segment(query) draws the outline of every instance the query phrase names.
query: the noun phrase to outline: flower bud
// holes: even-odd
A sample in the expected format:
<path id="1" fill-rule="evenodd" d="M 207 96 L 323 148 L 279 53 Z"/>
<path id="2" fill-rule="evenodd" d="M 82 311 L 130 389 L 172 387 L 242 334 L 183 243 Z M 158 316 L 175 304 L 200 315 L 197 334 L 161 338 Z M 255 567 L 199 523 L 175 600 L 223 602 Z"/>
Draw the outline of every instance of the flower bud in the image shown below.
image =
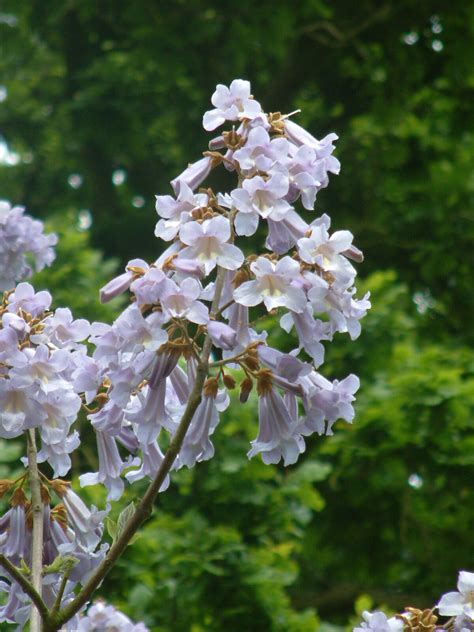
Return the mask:
<path id="1" fill-rule="evenodd" d="M 26 496 L 24 492 L 21 488 L 17 488 L 13 494 L 10 503 L 12 507 L 22 506 L 26 506 L 28 502 Z"/>
<path id="2" fill-rule="evenodd" d="M 61 479 L 53 479 L 50 483 L 50 485 L 54 492 L 60 497 L 62 497 L 70 487 L 72 485 L 67 481 L 65 481 Z"/>
<path id="3" fill-rule="evenodd" d="M 242 403 L 246 403 L 249 397 L 253 387 L 253 383 L 251 379 L 252 378 L 246 377 L 241 383 L 240 388 L 239 401 Z"/>
<path id="4" fill-rule="evenodd" d="M 11 488 L 13 484 L 13 481 L 8 479 L 0 479 L 0 498 L 6 494 Z"/>
<path id="5" fill-rule="evenodd" d="M 236 272 L 236 273 L 232 282 L 234 287 L 236 288 L 238 287 L 245 282 L 247 282 L 250 278 L 248 273 L 245 269 L 241 269 Z"/>
<path id="6" fill-rule="evenodd" d="M 258 359 L 255 355 L 251 354 L 248 354 L 243 361 L 243 362 L 250 370 L 254 371 L 259 369 L 259 363 Z"/>
<path id="7" fill-rule="evenodd" d="M 50 496 L 49 491 L 45 485 L 41 485 L 41 499 L 44 505 L 49 505 L 51 499 Z"/>
<path id="8" fill-rule="evenodd" d="M 231 376 L 227 374 L 224 374 L 222 378 L 224 384 L 227 389 L 234 389 L 236 385 L 236 380 Z"/>
<path id="9" fill-rule="evenodd" d="M 259 396 L 261 396 L 273 389 L 272 388 L 273 382 L 273 377 L 272 372 L 268 369 L 262 369 L 258 372 L 257 379 L 257 392 Z"/>
<path id="10" fill-rule="evenodd" d="M 206 381 L 203 388 L 203 394 L 208 397 L 212 397 L 214 399 L 216 398 L 218 390 L 218 379 L 215 377 L 211 377 L 206 380 Z"/>

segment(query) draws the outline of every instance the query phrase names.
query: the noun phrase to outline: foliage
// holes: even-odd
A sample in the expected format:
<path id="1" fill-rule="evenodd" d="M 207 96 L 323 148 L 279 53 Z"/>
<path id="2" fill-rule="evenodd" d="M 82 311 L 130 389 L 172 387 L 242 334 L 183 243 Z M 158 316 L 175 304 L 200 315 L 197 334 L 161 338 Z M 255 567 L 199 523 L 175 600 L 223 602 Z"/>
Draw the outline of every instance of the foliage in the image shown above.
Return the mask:
<path id="1" fill-rule="evenodd" d="M 48 229 L 55 232 L 59 238 L 58 244 L 55 248 L 56 252 L 56 260 L 51 268 L 34 275 L 33 282 L 38 289 L 47 289 L 51 292 L 54 302 L 53 307 L 70 307 L 76 317 L 86 317 L 91 320 L 95 319 L 110 322 L 118 313 L 122 302 L 120 298 L 102 306 L 98 300 L 99 289 L 114 275 L 117 269 L 117 261 L 113 259 L 104 259 L 100 251 L 91 247 L 90 242 L 90 234 L 86 231 L 80 231 L 73 214 L 70 212 L 63 215 L 56 215 L 47 222 Z"/>

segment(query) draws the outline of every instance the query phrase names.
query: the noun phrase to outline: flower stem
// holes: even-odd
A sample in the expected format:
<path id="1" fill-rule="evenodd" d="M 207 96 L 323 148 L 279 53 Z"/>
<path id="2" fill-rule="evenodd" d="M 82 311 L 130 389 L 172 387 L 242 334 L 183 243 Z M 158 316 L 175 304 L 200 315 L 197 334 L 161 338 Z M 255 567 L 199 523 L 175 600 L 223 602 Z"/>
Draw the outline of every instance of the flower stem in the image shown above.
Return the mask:
<path id="1" fill-rule="evenodd" d="M 37 456 L 35 428 L 27 430 L 27 440 L 28 446 L 27 451 L 28 461 L 29 479 L 31 494 L 32 528 L 31 561 L 31 574 L 32 586 L 41 599 L 42 591 L 43 546 L 43 504 L 41 496 L 41 488 L 40 477 L 37 462 Z M 32 605 L 30 624 L 30 632 L 41 632 L 42 628 L 41 623 L 41 613 L 36 605 Z"/>

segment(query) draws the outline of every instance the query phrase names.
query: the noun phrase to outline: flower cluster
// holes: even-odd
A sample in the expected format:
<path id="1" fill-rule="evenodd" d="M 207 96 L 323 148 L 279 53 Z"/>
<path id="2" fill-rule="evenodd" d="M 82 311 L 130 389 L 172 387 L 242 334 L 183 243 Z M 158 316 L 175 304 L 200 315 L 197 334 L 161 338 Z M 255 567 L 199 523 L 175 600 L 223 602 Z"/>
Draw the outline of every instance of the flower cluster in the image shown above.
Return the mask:
<path id="1" fill-rule="evenodd" d="M 444 594 L 436 606 L 432 609 L 421 610 L 409 607 L 405 612 L 389 618 L 382 612 L 364 612 L 362 624 L 354 628 L 354 632 L 401 632 L 405 630 L 412 631 L 416 629 L 422 629 L 428 632 L 444 632 L 448 630 L 455 632 L 471 632 L 474 628 L 474 573 L 460 570 L 457 585 L 458 591 Z M 450 617 L 447 623 L 438 623 L 438 617 L 433 612 L 437 609 L 439 616 Z"/>
<path id="2" fill-rule="evenodd" d="M 24 214 L 24 208 L 19 206 L 11 207 L 9 202 L 0 199 L 0 291 L 8 290 L 14 287 L 15 283 L 31 276 L 33 269 L 39 271 L 53 262 L 55 257 L 53 246 L 57 243 L 57 236 L 53 234 L 43 234 L 43 223 Z"/>
<path id="3" fill-rule="evenodd" d="M 48 291 L 36 292 L 29 283 L 22 282 L 13 291 L 5 292 L 0 312 L 0 438 L 16 438 L 31 428 L 38 428 L 41 441 L 41 449 L 38 456 L 39 462 L 48 461 L 57 476 L 65 475 L 71 467 L 69 453 L 80 445 L 77 431 L 70 432 L 81 406 L 81 384 L 76 381 L 76 376 L 87 359 L 87 348 L 82 342 L 90 335 L 90 324 L 84 319 L 74 320 L 69 308 L 60 308 L 50 312 L 52 297 Z"/>
<path id="4" fill-rule="evenodd" d="M 99 471 L 81 476 L 82 485 L 101 482 L 108 487 L 110 499 L 118 498 L 123 490 L 122 472 L 130 482 L 155 473 L 163 461 L 159 434 L 175 435 L 194 384 L 197 367 L 208 339 L 213 349 L 207 380 L 174 467 L 178 468 L 211 458 L 215 451 L 210 437 L 219 423 L 219 415 L 229 404 L 227 389 L 235 387 L 235 379 L 228 370 L 241 369 L 240 399 L 244 402 L 255 385 L 259 401 L 259 430 L 248 456 L 261 453 L 265 463 L 294 463 L 305 448 L 305 437 L 313 433 L 332 434 L 332 426 L 339 417 L 351 423 L 354 415 L 352 403 L 360 382 L 355 375 L 331 383 L 317 371 L 324 358 L 323 341 L 331 341 L 336 332 L 347 332 L 354 339 L 360 334 L 360 321 L 370 306 L 368 296 L 356 299 L 354 283 L 356 272 L 350 260 L 362 261 L 362 253 L 353 245 L 350 231 L 330 232 L 330 218 L 325 213 L 308 224 L 295 209 L 299 201 L 306 210 L 312 210 L 318 190 L 328 185 L 329 173 L 338 173 L 340 164 L 332 155 L 335 133 L 319 141 L 285 115 L 264 113 L 259 103 L 251 96 L 249 82 L 235 79 L 229 88 L 219 85 L 211 100 L 215 108 L 204 115 L 204 129 L 212 130 L 228 121 L 236 124 L 209 142 L 211 150 L 172 181 L 174 195 L 157 195 L 156 208 L 160 217 L 154 234 L 170 244 L 152 265 L 138 258 L 129 262 L 124 273 L 109 282 L 100 292 L 103 303 L 129 289 L 133 301 L 111 326 L 93 324 L 91 340 L 96 347 L 92 360 L 76 376 L 91 402 L 104 382 L 109 385 L 102 396 L 100 409 L 88 416 L 96 432 L 100 462 Z M 294 328 L 298 342 L 292 353 L 283 353 L 266 345 L 266 333 L 254 325 L 262 311 L 279 315 L 281 327 L 288 332 Z M 210 172 L 220 164 L 237 175 L 237 187 L 226 194 L 200 187 Z M 265 253 L 245 256 L 237 239 L 254 235 L 262 221 L 268 229 Z M 122 459 L 117 442 L 131 452 L 127 459 Z M 136 459 L 137 449 L 141 454 L 140 464 Z"/>
<path id="5" fill-rule="evenodd" d="M 50 481 L 43 475 L 41 491 L 43 506 L 43 574 L 42 597 L 47 606 L 53 607 L 57 600 L 64 606 L 74 597 L 74 589 L 79 584 L 84 584 L 92 572 L 104 557 L 108 548 L 107 544 L 100 544 L 104 528 L 103 520 L 107 512 L 88 508 L 67 482 L 56 479 Z M 4 555 L 17 567 L 22 564 L 31 567 L 32 503 L 28 500 L 23 488 L 29 475 L 27 471 L 17 480 L 1 480 L 0 485 L 0 496 L 9 496 L 9 509 L 0 519 L 0 553 Z M 5 605 L 0 608 L 0 622 L 16 623 L 22 628 L 30 616 L 31 605 L 28 597 L 6 570 L 0 567 L 0 591 L 8 593 L 8 599 Z M 62 576 L 68 580 L 60 590 Z M 51 491 L 56 497 L 57 503 L 52 504 Z"/>

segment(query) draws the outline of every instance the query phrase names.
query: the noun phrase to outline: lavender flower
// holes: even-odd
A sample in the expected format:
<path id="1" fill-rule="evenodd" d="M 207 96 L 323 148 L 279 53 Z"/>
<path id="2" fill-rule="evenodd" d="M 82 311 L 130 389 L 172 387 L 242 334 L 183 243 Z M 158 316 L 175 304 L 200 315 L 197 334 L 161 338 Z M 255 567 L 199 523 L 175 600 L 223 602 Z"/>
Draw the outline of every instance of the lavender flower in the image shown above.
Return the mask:
<path id="1" fill-rule="evenodd" d="M 234 270 L 240 267 L 244 261 L 244 257 L 240 249 L 228 242 L 231 235 L 231 228 L 229 219 L 218 216 L 211 219 L 205 220 L 202 224 L 193 221 L 183 225 L 180 231 L 180 239 L 188 247 L 183 249 L 180 254 L 183 258 L 196 259 L 202 264 L 207 275 L 218 265 L 229 270 Z"/>
<path id="2" fill-rule="evenodd" d="M 231 197 L 232 203 L 238 211 L 235 223 L 237 234 L 249 236 L 255 234 L 259 221 L 259 217 L 276 221 L 282 220 L 292 208 L 288 202 L 283 199 L 288 192 L 289 184 L 288 178 L 281 174 L 276 174 L 266 181 L 259 176 L 244 180 L 242 188 L 232 190 Z"/>
<path id="3" fill-rule="evenodd" d="M 359 627 L 354 627 L 353 632 L 364 632 L 368 630 L 375 632 L 402 632 L 404 626 L 402 620 L 395 617 L 388 618 L 383 612 L 377 612 L 371 613 L 365 610 L 362 615 L 364 620 Z"/>
<path id="4" fill-rule="evenodd" d="M 236 121 L 244 119 L 253 119 L 261 115 L 261 105 L 251 97 L 250 90 L 250 82 L 237 79 L 231 82 L 230 88 L 220 84 L 216 88 L 216 90 L 212 96 L 211 101 L 216 108 L 205 113 L 203 120 L 203 126 L 208 131 L 212 131 L 221 125 L 226 121 Z"/>
<path id="5" fill-rule="evenodd" d="M 43 223 L 24 214 L 25 208 L 18 206 L 11 207 L 10 203 L 4 200 L 0 200 L 0 290 L 4 291 L 13 288 L 17 282 L 30 277 L 33 271 L 29 261 L 33 261 L 35 271 L 40 271 L 46 266 L 51 265 L 55 257 L 53 246 L 57 243 L 57 236 L 53 234 L 45 234 Z"/>
<path id="6" fill-rule="evenodd" d="M 464 615 L 474 620 L 474 573 L 465 571 L 459 571 L 457 586 L 458 591 L 444 594 L 437 605 L 439 614 L 445 616 L 453 616 Z"/>
<path id="7" fill-rule="evenodd" d="M 102 483 L 108 488 L 108 500 L 116 500 L 120 498 L 123 492 L 124 484 L 120 474 L 128 467 L 138 464 L 137 460 L 131 458 L 125 462 L 121 459 L 114 437 L 102 432 L 96 432 L 97 443 L 99 459 L 99 471 L 95 473 L 88 473 L 84 474 L 79 477 L 81 487 Z"/>
<path id="8" fill-rule="evenodd" d="M 143 623 L 133 624 L 131 620 L 125 615 L 111 606 L 99 601 L 90 607 L 86 615 L 81 618 L 78 623 L 77 632 L 147 632 L 148 630 Z"/>
<path id="9" fill-rule="evenodd" d="M 292 282 L 299 278 L 300 270 L 300 265 L 289 257 L 284 257 L 275 264 L 265 257 L 260 257 L 249 267 L 257 279 L 246 282 L 239 286 L 234 292 L 234 297 L 237 302 L 246 306 L 258 305 L 262 300 L 268 310 L 283 306 L 295 312 L 302 312 L 306 306 L 306 298 L 304 292 Z"/>
<path id="10" fill-rule="evenodd" d="M 271 373 L 263 373 L 260 377 L 258 385 L 259 403 L 259 432 L 257 438 L 251 443 L 252 447 L 248 454 L 249 459 L 261 452 L 264 463 L 277 463 L 283 458 L 285 466 L 295 463 L 300 455 L 305 449 L 305 442 L 299 431 L 296 421 L 291 415 L 282 398 L 273 387 Z"/>

